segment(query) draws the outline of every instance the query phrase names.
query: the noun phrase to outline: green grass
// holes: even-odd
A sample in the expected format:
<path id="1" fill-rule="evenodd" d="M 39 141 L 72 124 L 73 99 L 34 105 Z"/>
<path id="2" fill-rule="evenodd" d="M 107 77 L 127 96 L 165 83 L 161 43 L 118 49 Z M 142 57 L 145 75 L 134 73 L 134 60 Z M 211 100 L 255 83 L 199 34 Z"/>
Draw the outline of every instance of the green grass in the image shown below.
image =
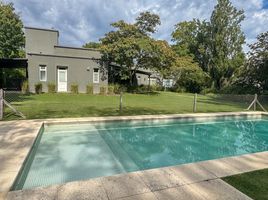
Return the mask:
<path id="1" fill-rule="evenodd" d="M 256 200 L 268 200 L 268 168 L 264 170 L 256 171 L 242 174 L 228 177 L 222 179 L 239 190 L 250 197 Z"/>
<path id="2" fill-rule="evenodd" d="M 153 114 L 193 113 L 193 94 L 184 93 L 160 92 L 153 94 L 124 94 L 123 99 L 123 112 L 119 113 L 119 96 L 108 96 L 79 94 L 59 94 L 21 95 L 12 98 L 11 103 L 29 119 L 52 118 L 75 117 L 98 116 L 136 115 Z M 199 95 L 198 97 L 197 112 L 214 112 L 237 111 L 242 111 L 248 106 L 248 102 L 229 100 L 216 95 L 206 96 Z M 14 116 L 9 115 L 10 112 L 7 108 L 6 113 L 6 120 L 14 119 Z"/>

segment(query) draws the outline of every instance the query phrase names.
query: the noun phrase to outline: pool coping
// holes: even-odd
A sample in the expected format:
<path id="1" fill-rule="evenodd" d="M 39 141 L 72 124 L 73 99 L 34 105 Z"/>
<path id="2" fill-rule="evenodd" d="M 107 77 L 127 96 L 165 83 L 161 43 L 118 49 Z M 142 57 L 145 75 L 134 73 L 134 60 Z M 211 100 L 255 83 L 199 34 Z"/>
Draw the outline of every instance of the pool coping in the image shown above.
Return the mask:
<path id="1" fill-rule="evenodd" d="M 6 196 L 7 192 L 14 194 L 20 191 L 15 191 L 9 192 L 9 191 L 21 169 L 32 147 L 40 129 L 44 125 L 75 123 L 99 122 L 118 121 L 144 120 L 177 119 L 182 119 L 205 118 L 209 117 L 210 118 L 222 116 L 223 117 L 235 116 L 239 117 L 242 116 L 255 115 L 268 116 L 268 113 L 262 112 L 247 112 L 231 112 L 209 113 L 180 114 L 162 115 L 151 115 L 129 116 L 123 116 L 101 117 L 72 118 L 51 119 L 41 120 L 22 120 L 15 122 L 19 124 L 19 127 L 27 125 L 32 127 L 31 123 L 40 125 L 39 129 L 33 129 L 31 133 L 31 137 L 26 145 L 23 145 L 25 154 L 21 157 L 25 158 L 20 158 L 20 162 L 16 163 L 16 170 L 12 170 L 11 177 L 8 177 L 9 185 L 6 185 L 4 190 L 0 187 L 0 198 Z M 224 158 L 222 159 L 227 159 L 227 161 L 220 159 L 213 160 L 187 164 L 182 165 L 178 165 L 177 167 L 181 166 L 192 165 L 202 166 L 202 168 L 207 167 L 212 165 L 224 161 L 223 164 L 230 162 L 227 166 L 225 170 L 222 170 L 226 173 L 223 175 L 232 175 L 260 169 L 268 168 L 268 163 L 265 162 L 257 163 L 257 166 L 245 170 L 242 165 L 238 167 L 240 170 L 233 166 L 232 162 L 242 162 L 245 156 L 251 156 L 251 159 L 256 160 L 260 154 L 264 153 L 268 158 L 268 151 L 259 153 L 247 154 L 240 156 L 230 157 L 230 159 Z M 153 169 L 151 170 L 162 171 L 170 167 L 163 167 L 165 168 Z M 0 126 L 5 123 L 10 124 L 15 123 L 14 122 L 0 122 Z M 142 172 L 144 171 L 134 172 L 125 174 L 125 175 Z M 217 171 L 218 176 L 214 177 L 216 179 L 221 177 Z M 18 131 L 21 131 L 21 128 L 18 128 Z M 11 125 L 11 129 L 15 128 Z M 103 180 L 105 178 L 98 178 Z M 207 164 L 203 162 L 209 162 Z M 216 174 L 216 171 L 212 172 Z M 254 161 L 250 163 L 255 163 Z M 205 181 L 204 179 L 200 181 Z M 245 163 L 242 164 L 245 166 Z M 218 168 L 215 169 L 219 170 Z"/>

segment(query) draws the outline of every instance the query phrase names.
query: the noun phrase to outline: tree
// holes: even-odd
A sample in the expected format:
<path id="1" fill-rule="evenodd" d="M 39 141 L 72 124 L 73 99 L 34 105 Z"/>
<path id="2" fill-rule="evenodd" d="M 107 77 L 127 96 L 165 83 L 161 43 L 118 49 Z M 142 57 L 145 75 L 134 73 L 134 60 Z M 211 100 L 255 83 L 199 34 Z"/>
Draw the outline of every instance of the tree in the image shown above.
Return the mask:
<path id="1" fill-rule="evenodd" d="M 19 57 L 20 53 L 20 51 L 24 46 L 24 34 L 22 30 L 23 26 L 23 24 L 19 16 L 15 12 L 15 10 L 12 3 L 6 4 L 0 1 L 0 57 L 3 58 L 10 58 Z"/>
<path id="2" fill-rule="evenodd" d="M 101 43 L 97 42 L 89 42 L 85 44 L 84 43 L 83 48 L 100 49 L 101 45 Z"/>
<path id="3" fill-rule="evenodd" d="M 241 46 L 245 43 L 245 38 L 240 25 L 244 18 L 243 10 L 238 10 L 233 6 L 229 0 L 218 0 L 218 3 L 215 7 L 209 22 L 196 20 L 188 22 L 183 22 L 176 25 L 175 30 L 172 34 L 173 40 L 175 42 L 174 49 L 179 55 L 184 55 L 192 56 L 194 59 L 205 72 L 208 72 L 212 79 L 212 85 L 215 89 L 220 90 L 229 83 L 236 70 L 243 65 L 245 57 Z"/>
<path id="4" fill-rule="evenodd" d="M 19 16 L 15 12 L 15 10 L 12 3 L 6 4 L 5 4 L 0 0 L 0 58 L 9 58 L 20 57 L 24 56 L 24 50 L 23 50 L 25 38 L 24 40 L 24 34 L 22 30 L 23 26 L 23 24 Z M 0 78 L 0 87 L 2 87 L 6 86 L 7 80 L 18 79 L 18 77 L 22 78 L 26 76 L 25 75 L 23 71 L 19 69 L 6 69 L 2 68 Z"/>
<path id="5" fill-rule="evenodd" d="M 257 42 L 254 43 L 250 45 L 249 44 L 250 50 L 248 53 L 248 61 L 247 61 L 245 66 L 241 67 L 237 74 L 237 78 L 234 79 L 233 82 L 231 89 L 239 92 L 240 93 L 263 93 L 268 90 L 268 31 L 264 33 L 262 33 L 257 36 Z"/>
<path id="6" fill-rule="evenodd" d="M 161 25 L 160 17 L 156 14 L 151 13 L 147 11 L 145 12 L 140 13 L 140 15 L 136 18 L 136 22 L 135 24 L 142 33 L 146 34 L 155 33 L 156 31 L 156 27 L 159 25 Z"/>
<path id="7" fill-rule="evenodd" d="M 204 88 L 208 86 L 210 80 L 209 79 L 209 75 L 202 70 L 199 66 L 198 63 L 195 62 L 192 57 L 187 56 L 183 56 L 181 57 L 177 57 L 171 68 L 170 68 L 168 73 L 168 77 L 173 79 L 175 81 L 175 85 L 174 89 L 176 90 L 197 93 L 201 92 Z"/>
<path id="8" fill-rule="evenodd" d="M 204 71 L 208 72 L 208 68 L 210 60 L 209 57 L 209 23 L 204 21 L 201 21 L 197 19 L 192 20 L 194 21 L 186 21 L 178 23 L 175 27 L 175 29 L 173 33 L 172 34 L 172 40 L 177 43 L 173 46 L 174 51 L 180 56 L 189 56 L 193 57 L 194 60 L 199 63 L 199 65 Z"/>
<path id="9" fill-rule="evenodd" d="M 129 80 L 130 85 L 133 86 L 133 77 L 138 69 L 159 69 L 165 67 L 168 62 L 170 62 L 164 59 L 169 57 L 167 49 L 171 50 L 168 44 L 162 41 L 157 41 L 150 37 L 150 33 L 156 32 L 155 31 L 156 26 L 160 23 L 159 17 L 153 14 L 147 13 L 141 13 L 134 24 L 127 23 L 122 20 L 111 24 L 115 30 L 108 33 L 101 40 L 102 45 L 101 50 L 103 54 L 103 59 L 111 63 L 115 63 L 120 66 L 119 71 L 120 76 L 122 80 Z"/>
<path id="10" fill-rule="evenodd" d="M 215 7 L 210 20 L 210 35 L 211 41 L 210 45 L 211 59 L 212 60 L 211 65 L 210 74 L 214 82 L 215 89 L 220 89 L 227 84 L 229 80 L 232 76 L 235 70 L 243 65 L 244 59 L 244 54 L 241 46 L 245 43 L 245 37 L 241 29 L 240 23 L 245 19 L 244 10 L 238 10 L 233 6 L 229 0 L 218 0 L 218 3 Z"/>

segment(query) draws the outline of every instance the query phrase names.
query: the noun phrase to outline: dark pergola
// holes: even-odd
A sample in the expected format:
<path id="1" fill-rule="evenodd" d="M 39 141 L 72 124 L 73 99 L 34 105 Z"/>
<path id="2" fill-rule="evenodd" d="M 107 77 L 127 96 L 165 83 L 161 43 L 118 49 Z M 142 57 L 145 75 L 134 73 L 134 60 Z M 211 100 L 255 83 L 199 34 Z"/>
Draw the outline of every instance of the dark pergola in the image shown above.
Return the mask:
<path id="1" fill-rule="evenodd" d="M 3 68 L 26 68 L 27 70 L 28 64 L 28 59 L 24 58 L 0 58 L 0 66 L 1 70 Z"/>
<path id="2" fill-rule="evenodd" d="M 26 77 L 28 80 L 28 59 L 24 58 L 0 58 L 0 78 L 2 81 L 0 82 L 0 86 L 2 85 L 3 88 L 8 86 L 4 84 L 4 73 L 5 69 L 25 69 L 26 71 Z M 10 79 L 10 81 L 14 83 L 16 82 L 15 86 L 19 86 L 19 83 L 16 83 L 20 80 L 18 79 L 13 79 L 15 80 Z"/>

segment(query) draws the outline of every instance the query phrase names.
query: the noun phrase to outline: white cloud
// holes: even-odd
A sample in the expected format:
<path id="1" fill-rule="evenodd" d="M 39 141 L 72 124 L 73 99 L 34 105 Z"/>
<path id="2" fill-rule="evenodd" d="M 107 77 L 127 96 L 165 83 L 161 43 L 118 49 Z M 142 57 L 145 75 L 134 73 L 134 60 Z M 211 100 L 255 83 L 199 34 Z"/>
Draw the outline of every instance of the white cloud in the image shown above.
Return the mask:
<path id="1" fill-rule="evenodd" d="M 129 22 L 133 22 L 137 16 L 142 11 L 149 10 L 160 15 L 162 22 L 158 32 L 153 36 L 157 38 L 170 40 L 170 35 L 173 30 L 176 23 L 186 20 L 191 20 L 194 18 L 209 19 L 214 6 L 217 0 L 132 0 L 130 1 L 120 0 L 38 0 L 5 0 L 9 2 L 12 1 L 16 9 L 20 14 L 26 26 L 34 26 L 48 28 L 52 27 L 60 31 L 61 39 L 61 43 L 65 45 L 71 45 L 80 46 L 89 41 L 96 41 L 111 29 L 110 23 L 122 19 Z M 263 0 L 236 0 L 232 0 L 233 4 L 239 9 L 245 10 L 246 20 L 241 24 L 244 31 L 248 42 L 254 42 L 257 34 L 267 31 L 268 17 L 268 9 L 263 9 Z"/>

